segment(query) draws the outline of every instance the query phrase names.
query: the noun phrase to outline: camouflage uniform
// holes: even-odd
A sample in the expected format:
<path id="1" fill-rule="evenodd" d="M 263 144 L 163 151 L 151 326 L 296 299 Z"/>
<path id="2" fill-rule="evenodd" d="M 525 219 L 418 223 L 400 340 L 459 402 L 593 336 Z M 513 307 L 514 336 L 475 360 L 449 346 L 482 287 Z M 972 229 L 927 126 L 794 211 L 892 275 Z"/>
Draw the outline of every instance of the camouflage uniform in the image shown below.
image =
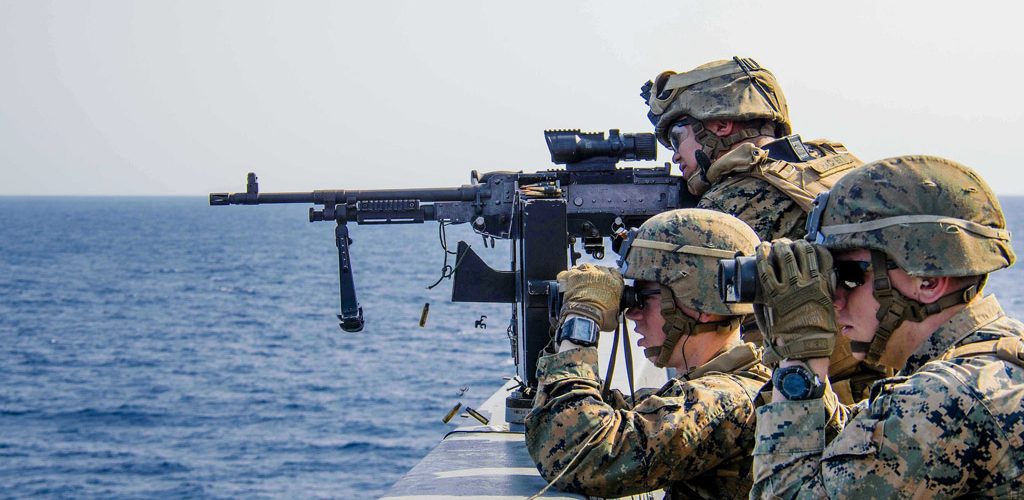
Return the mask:
<path id="1" fill-rule="evenodd" d="M 542 357 L 538 363 L 538 389 L 533 410 L 525 420 L 527 447 L 542 476 L 558 488 L 598 496 L 617 497 L 666 487 L 672 497 L 745 498 L 752 483 L 750 451 L 753 445 L 754 400 L 771 373 L 760 361 L 761 351 L 754 344 L 739 342 L 737 330 L 742 318 L 753 311 L 751 304 L 723 304 L 717 288 L 718 259 L 742 254 L 751 255 L 758 240 L 751 229 L 733 216 L 701 209 L 682 209 L 656 215 L 643 224 L 624 245 L 622 277 L 658 284 L 665 338 L 661 345 L 645 348 L 645 356 L 661 367 L 671 362 L 681 338 L 723 339 L 724 347 L 708 362 L 670 381 L 654 393 L 639 399 L 632 409 L 620 398 L 602 396 L 596 348 L 581 348 Z M 702 312 L 722 316 L 726 320 L 701 323 L 679 310 L 680 305 Z M 716 331 L 711 337 L 699 335 Z M 654 307 L 654 299 L 644 307 Z"/>
<path id="2" fill-rule="evenodd" d="M 867 358 L 885 349 L 889 334 L 907 320 L 918 321 L 960 304 L 967 304 L 919 345 L 896 376 L 875 383 L 869 399 L 852 406 L 838 405 L 828 386 L 822 399 L 774 402 L 758 409 L 756 446 L 754 451 L 755 483 L 751 497 L 889 497 L 1016 496 L 1024 489 L 1024 324 L 1005 316 L 995 297 L 980 297 L 984 281 L 942 297 L 927 308 L 894 290 L 886 277 L 875 274 L 873 285 L 881 319 Z M 875 162 L 840 181 L 812 215 L 811 237 L 832 251 L 863 248 L 872 252 L 872 269 L 885 269 L 890 261 L 913 277 L 978 277 L 1011 265 L 1015 259 L 1001 209 L 989 187 L 970 168 L 936 157 L 908 156 Z"/>
<path id="3" fill-rule="evenodd" d="M 949 497 L 970 494 L 999 497 L 1024 490 L 1024 368 L 991 355 L 940 359 L 949 350 L 986 340 L 1024 336 L 1024 324 L 1006 317 L 995 298 L 990 296 L 970 304 L 920 346 L 897 377 L 885 379 L 874 386 L 870 399 L 853 406 L 839 406 L 834 422 L 843 432 L 828 442 L 825 425 L 835 408 L 823 399 L 777 402 L 757 409 L 757 442 L 754 450 L 755 484 L 750 497 L 850 498 Z"/>
<path id="4" fill-rule="evenodd" d="M 542 357 L 538 365 L 539 382 L 533 410 L 525 421 L 527 446 L 543 477 L 561 489 L 596 496 L 615 497 L 666 488 L 672 498 L 746 498 L 751 485 L 751 458 L 749 452 L 753 445 L 754 411 L 753 400 L 771 372 L 758 362 L 760 354 L 751 343 L 734 343 L 709 362 L 686 376 L 671 380 L 653 395 L 640 400 L 632 410 L 617 409 L 602 400 L 596 348 L 584 348 Z"/>
<path id="5" fill-rule="evenodd" d="M 792 239 L 802 238 L 805 233 L 806 214 L 792 199 L 764 181 L 756 178 L 744 176 L 734 176 L 712 186 L 698 202 L 698 207 L 731 214 L 750 224 L 762 240 L 769 241 L 784 237 Z"/>
<path id="6" fill-rule="evenodd" d="M 750 59 L 735 58 L 705 64 L 685 73 L 663 72 L 644 89 L 659 142 L 671 149 L 669 137 L 673 123 L 684 117 L 695 118 L 694 132 L 706 155 L 717 160 L 688 179 L 688 186 L 693 194 L 700 196 L 697 207 L 718 211 L 735 216 L 750 226 L 763 242 L 781 238 L 802 239 L 805 235 L 806 219 L 815 195 L 829 188 L 842 174 L 864 163 L 839 143 L 823 139 L 803 142 L 799 135 L 786 135 L 792 132 L 786 99 L 774 75 Z M 874 380 L 893 374 L 891 370 L 865 365 L 852 358 L 848 340 L 840 337 L 832 365 L 834 370 L 831 374 L 841 401 L 851 404 L 864 398 Z M 711 119 L 733 120 L 754 123 L 731 136 L 719 139 L 698 123 Z M 761 345 L 761 334 L 752 324 L 744 327 L 744 339 Z M 764 135 L 784 137 L 757 147 L 741 141 Z"/>

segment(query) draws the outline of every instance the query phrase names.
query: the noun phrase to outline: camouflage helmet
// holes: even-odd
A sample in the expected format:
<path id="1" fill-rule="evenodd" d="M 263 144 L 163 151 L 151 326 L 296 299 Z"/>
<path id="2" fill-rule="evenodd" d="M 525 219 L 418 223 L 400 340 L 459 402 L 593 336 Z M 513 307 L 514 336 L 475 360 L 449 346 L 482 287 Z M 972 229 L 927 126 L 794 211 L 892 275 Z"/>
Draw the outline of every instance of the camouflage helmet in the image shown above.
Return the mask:
<path id="1" fill-rule="evenodd" d="M 741 220 L 725 213 L 710 210 L 693 208 L 675 210 L 658 214 L 645 222 L 630 241 L 623 262 L 623 277 L 659 283 L 671 289 L 677 303 L 702 312 L 730 316 L 751 314 L 753 310 L 751 304 L 724 304 L 718 292 L 718 260 L 739 255 L 752 255 L 759 240 L 755 232 Z"/>
<path id="2" fill-rule="evenodd" d="M 971 169 L 959 163 L 933 156 L 902 156 L 873 162 L 844 176 L 826 193 L 820 195 L 808 220 L 808 238 L 834 250 L 865 248 L 882 252 L 910 275 L 919 277 L 940 276 L 961 277 L 982 275 L 1012 265 L 1015 260 L 1005 219 L 998 200 L 987 184 Z"/>
<path id="3" fill-rule="evenodd" d="M 657 137 L 662 144 L 671 149 L 668 134 L 672 125 L 685 115 L 702 122 L 711 119 L 733 120 L 742 122 L 761 119 L 776 123 L 775 131 L 777 136 L 789 135 L 792 131 L 786 101 L 778 82 L 771 72 L 761 67 L 753 59 L 734 57 L 733 59 L 710 62 L 684 73 L 666 71 L 657 76 L 644 93 L 650 108 L 649 118 L 655 123 Z"/>

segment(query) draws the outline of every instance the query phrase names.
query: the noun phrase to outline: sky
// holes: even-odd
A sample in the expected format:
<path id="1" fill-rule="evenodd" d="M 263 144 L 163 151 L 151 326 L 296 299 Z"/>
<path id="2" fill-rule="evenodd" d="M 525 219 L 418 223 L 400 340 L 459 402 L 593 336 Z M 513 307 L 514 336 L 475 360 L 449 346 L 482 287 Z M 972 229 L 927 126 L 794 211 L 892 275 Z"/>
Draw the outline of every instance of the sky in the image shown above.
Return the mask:
<path id="1" fill-rule="evenodd" d="M 651 131 L 638 87 L 665 69 L 684 71 L 712 60 L 751 56 L 776 75 L 786 94 L 795 131 L 807 139 L 825 137 L 843 142 L 864 161 L 914 153 L 942 155 L 973 167 L 1002 195 L 1024 195 L 1016 144 L 1024 130 L 1024 105 L 1019 88 L 1024 76 L 1020 3 L 917 1 L 643 1 L 316 1 L 208 0 L 182 1 L 0 0 L 0 195 L 204 195 L 214 191 L 244 191 L 245 172 L 256 171 L 264 192 L 455 186 L 469 183 L 469 171 L 552 169 L 542 133 L 544 129 Z M 672 156 L 661 148 L 659 163 Z"/>

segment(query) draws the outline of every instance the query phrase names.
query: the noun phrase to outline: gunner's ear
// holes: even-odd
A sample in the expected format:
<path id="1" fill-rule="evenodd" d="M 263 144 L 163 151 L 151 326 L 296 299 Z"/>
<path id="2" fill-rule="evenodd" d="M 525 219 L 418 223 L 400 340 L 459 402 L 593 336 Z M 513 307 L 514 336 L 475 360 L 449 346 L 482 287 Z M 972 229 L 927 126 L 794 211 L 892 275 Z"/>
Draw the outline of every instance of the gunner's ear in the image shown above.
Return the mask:
<path id="1" fill-rule="evenodd" d="M 918 294 L 917 300 L 922 303 L 927 304 L 932 303 L 949 293 L 953 291 L 954 282 L 952 278 L 946 277 L 924 277 L 924 278 L 915 278 L 916 290 Z"/>
<path id="2" fill-rule="evenodd" d="M 736 122 L 731 120 L 713 119 L 704 122 L 704 127 L 716 135 L 716 136 L 723 137 L 733 134 L 736 129 Z"/>

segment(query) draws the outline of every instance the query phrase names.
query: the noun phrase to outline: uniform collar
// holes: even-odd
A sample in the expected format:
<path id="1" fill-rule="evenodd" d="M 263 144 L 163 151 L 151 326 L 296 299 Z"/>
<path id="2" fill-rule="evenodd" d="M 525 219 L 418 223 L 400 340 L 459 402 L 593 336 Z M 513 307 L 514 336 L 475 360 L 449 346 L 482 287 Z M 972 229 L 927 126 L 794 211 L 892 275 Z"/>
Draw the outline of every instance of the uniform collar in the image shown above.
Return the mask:
<path id="1" fill-rule="evenodd" d="M 975 300 L 967 304 L 965 308 L 951 318 L 928 337 L 909 358 L 899 375 L 908 375 L 914 373 L 929 361 L 939 358 L 942 354 L 960 343 L 977 330 L 1005 316 L 1001 307 L 993 294 Z"/>
<path id="2" fill-rule="evenodd" d="M 751 343 L 746 343 L 737 339 L 725 345 L 718 354 L 706 363 L 694 369 L 688 373 L 680 377 L 687 380 L 693 380 L 711 372 L 730 373 L 746 369 L 759 363 L 761 358 L 761 352 Z"/>

